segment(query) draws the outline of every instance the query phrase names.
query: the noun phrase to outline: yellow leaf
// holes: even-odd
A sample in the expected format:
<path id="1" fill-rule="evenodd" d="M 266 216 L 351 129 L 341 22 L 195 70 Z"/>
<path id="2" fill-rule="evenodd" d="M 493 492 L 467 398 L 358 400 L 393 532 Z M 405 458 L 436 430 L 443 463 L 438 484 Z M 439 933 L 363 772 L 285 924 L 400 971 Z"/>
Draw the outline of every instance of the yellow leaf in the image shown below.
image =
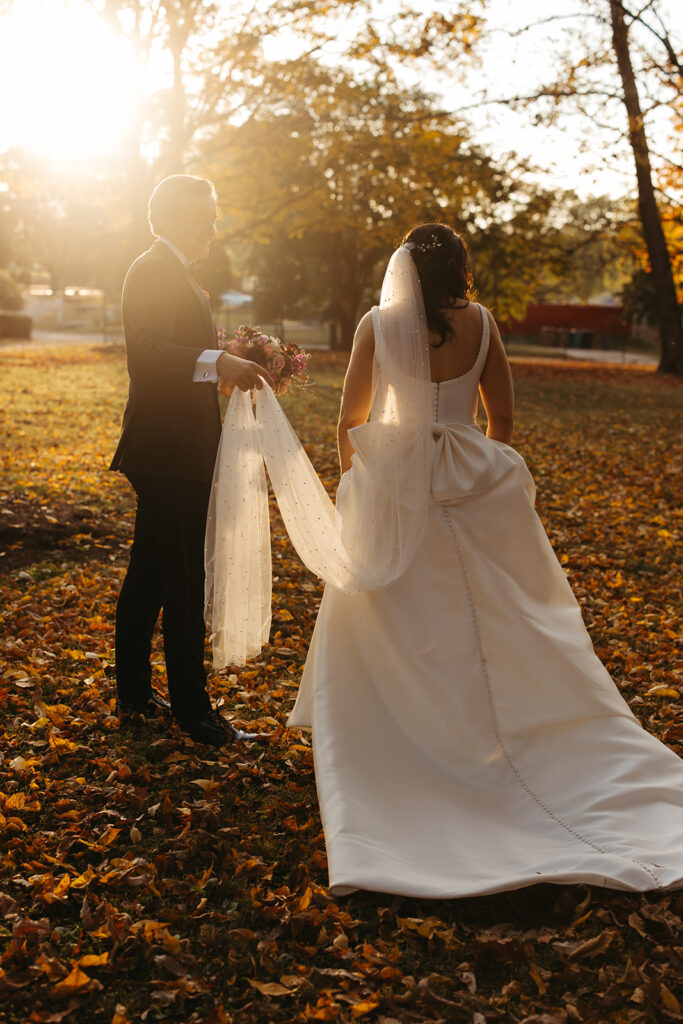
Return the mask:
<path id="1" fill-rule="evenodd" d="M 45 893 L 44 896 L 46 902 L 50 903 L 59 900 L 66 900 L 70 887 L 70 878 L 68 874 L 63 874 L 54 889 Z"/>
<path id="2" fill-rule="evenodd" d="M 362 1016 L 376 1009 L 379 1003 L 375 1001 L 367 1000 L 369 1001 L 364 1001 L 354 1004 L 351 1008 L 351 1013 L 354 1018 Z"/>
<path id="3" fill-rule="evenodd" d="M 680 693 L 677 689 L 660 684 L 649 689 L 646 693 L 647 696 L 654 695 L 654 696 L 665 697 L 676 699 L 680 698 Z"/>
<path id="4" fill-rule="evenodd" d="M 529 969 L 529 974 L 537 987 L 539 995 L 543 996 L 546 992 L 546 986 L 541 978 L 535 965 L 533 963 Z"/>
<path id="5" fill-rule="evenodd" d="M 311 1019 L 318 1020 L 337 1020 L 339 1015 L 339 1005 L 333 1001 L 330 1003 L 320 1002 L 314 1008 L 307 1004 L 306 1009 L 306 1016 Z"/>
<path id="6" fill-rule="evenodd" d="M 197 779 L 191 780 L 191 784 L 194 784 L 200 787 L 204 792 L 210 792 L 219 787 L 219 783 L 212 779 Z"/>
<path id="7" fill-rule="evenodd" d="M 200 879 L 197 884 L 199 888 L 204 888 L 207 882 L 211 876 L 213 872 L 213 862 L 210 866 L 205 869 Z"/>
<path id="8" fill-rule="evenodd" d="M 87 954 L 80 957 L 77 962 L 78 966 L 83 968 L 103 966 L 108 963 L 108 951 L 101 954 Z"/>
<path id="9" fill-rule="evenodd" d="M 165 932 L 168 926 L 169 922 L 160 922 L 148 919 L 143 919 L 133 924 L 130 930 L 134 933 L 142 932 L 145 940 L 151 942 L 158 933 Z"/>
<path id="10" fill-rule="evenodd" d="M 52 990 L 53 995 L 60 997 L 69 996 L 78 992 L 89 986 L 92 980 L 77 964 L 68 975 L 54 986 Z"/>
<path id="11" fill-rule="evenodd" d="M 312 894 L 312 890 L 310 886 L 308 886 L 298 902 L 298 910 L 304 910 L 308 908 L 311 902 Z"/>
<path id="12" fill-rule="evenodd" d="M 414 931 L 426 938 L 431 938 L 438 929 L 445 927 L 444 922 L 434 917 L 429 917 L 424 919 L 416 918 L 401 918 L 397 916 L 396 921 L 399 926 L 408 930 Z"/>
<path id="13" fill-rule="evenodd" d="M 46 974 L 50 981 L 57 981 L 64 973 L 65 968 L 57 958 L 51 958 L 42 953 L 34 960 L 34 966 Z"/>
<path id="14" fill-rule="evenodd" d="M 67 739 L 57 736 L 53 732 L 49 736 L 49 746 L 55 751 L 64 753 L 73 752 L 78 749 L 78 745 Z"/>
<path id="15" fill-rule="evenodd" d="M 271 996 L 278 996 L 291 995 L 293 991 L 278 983 L 274 982 L 260 982 L 253 979 L 247 979 L 248 983 L 254 988 L 258 990 L 262 995 Z"/>
<path id="16" fill-rule="evenodd" d="M 662 1005 L 668 1010 L 676 1014 L 681 1014 L 681 1007 L 679 1002 L 675 995 L 666 986 L 663 982 L 660 985 L 660 989 Z"/>
<path id="17" fill-rule="evenodd" d="M 108 846 L 114 842 L 122 830 L 109 825 L 105 831 L 99 839 L 99 843 Z"/>

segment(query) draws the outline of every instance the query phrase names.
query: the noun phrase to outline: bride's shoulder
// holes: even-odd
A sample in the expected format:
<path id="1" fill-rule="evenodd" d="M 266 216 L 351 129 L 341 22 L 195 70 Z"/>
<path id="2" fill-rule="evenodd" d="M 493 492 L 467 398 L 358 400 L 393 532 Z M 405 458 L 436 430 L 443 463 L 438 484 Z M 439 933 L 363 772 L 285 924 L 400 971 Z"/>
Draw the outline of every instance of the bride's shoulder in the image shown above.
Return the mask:
<path id="1" fill-rule="evenodd" d="M 496 319 L 493 313 L 489 308 L 478 302 L 472 301 L 469 306 L 480 316 L 482 321 L 487 320 L 489 329 L 489 335 L 491 339 L 499 337 L 499 330 Z"/>
<path id="2" fill-rule="evenodd" d="M 353 348 L 360 347 L 362 348 L 374 346 L 373 310 L 369 310 L 362 317 L 357 326 L 354 337 Z"/>

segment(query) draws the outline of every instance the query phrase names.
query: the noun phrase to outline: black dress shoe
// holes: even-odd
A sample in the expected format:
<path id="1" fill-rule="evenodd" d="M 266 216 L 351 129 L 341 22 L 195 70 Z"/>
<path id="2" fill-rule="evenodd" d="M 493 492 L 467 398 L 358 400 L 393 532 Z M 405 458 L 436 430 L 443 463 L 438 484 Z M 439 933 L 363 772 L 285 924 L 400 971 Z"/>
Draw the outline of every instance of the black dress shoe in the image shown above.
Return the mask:
<path id="1" fill-rule="evenodd" d="M 193 740 L 215 746 L 223 746 L 233 742 L 249 741 L 261 738 L 261 734 L 255 733 L 249 733 L 236 728 L 215 709 L 199 719 L 188 722 L 178 722 L 179 728 L 189 733 Z"/>
<path id="2" fill-rule="evenodd" d="M 227 724 L 216 710 L 211 710 L 201 717 L 190 721 L 179 721 L 178 725 L 181 730 L 187 732 L 195 742 L 203 743 L 212 746 L 221 747 L 229 743 L 233 738 L 229 731 L 233 728 Z"/>
<path id="3" fill-rule="evenodd" d="M 159 694 L 156 690 L 152 690 L 150 695 L 144 702 L 140 704 L 123 701 L 117 701 L 117 713 L 119 718 L 135 716 L 143 716 L 147 718 L 158 718 L 162 716 L 171 714 L 171 706 L 169 702 Z"/>

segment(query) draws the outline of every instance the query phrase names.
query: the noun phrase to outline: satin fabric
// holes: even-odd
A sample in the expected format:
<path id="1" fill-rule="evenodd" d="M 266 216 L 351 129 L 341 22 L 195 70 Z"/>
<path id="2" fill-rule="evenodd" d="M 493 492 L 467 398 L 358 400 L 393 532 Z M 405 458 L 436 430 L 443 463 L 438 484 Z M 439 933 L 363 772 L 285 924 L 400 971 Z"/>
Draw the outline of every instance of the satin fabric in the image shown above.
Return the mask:
<path id="1" fill-rule="evenodd" d="M 328 855 L 330 890 L 337 895 L 360 889 L 426 897 L 455 897 L 504 891 L 540 882 L 583 883 L 636 891 L 683 886 L 683 761 L 640 726 L 595 653 L 578 606 L 534 508 L 535 486 L 522 457 L 508 445 L 487 439 L 476 424 L 477 388 L 489 345 L 485 337 L 473 369 L 461 377 L 433 386 L 434 411 L 430 509 L 425 534 L 412 564 L 398 581 L 380 590 L 351 594 L 325 589 L 290 727 L 312 729 L 316 781 Z M 352 523 L 354 494 L 346 473 L 340 484 L 336 507 Z"/>

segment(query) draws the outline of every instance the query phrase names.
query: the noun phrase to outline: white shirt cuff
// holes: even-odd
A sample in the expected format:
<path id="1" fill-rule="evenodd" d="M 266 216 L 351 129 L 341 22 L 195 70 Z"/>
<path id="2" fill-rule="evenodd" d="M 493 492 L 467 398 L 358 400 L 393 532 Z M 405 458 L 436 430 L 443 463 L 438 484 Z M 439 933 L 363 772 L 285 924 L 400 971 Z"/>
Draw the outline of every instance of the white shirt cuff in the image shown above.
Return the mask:
<path id="1" fill-rule="evenodd" d="M 218 381 L 217 362 L 221 354 L 221 350 L 209 349 L 203 351 L 196 361 L 193 376 L 193 382 L 204 382 L 215 383 Z"/>

